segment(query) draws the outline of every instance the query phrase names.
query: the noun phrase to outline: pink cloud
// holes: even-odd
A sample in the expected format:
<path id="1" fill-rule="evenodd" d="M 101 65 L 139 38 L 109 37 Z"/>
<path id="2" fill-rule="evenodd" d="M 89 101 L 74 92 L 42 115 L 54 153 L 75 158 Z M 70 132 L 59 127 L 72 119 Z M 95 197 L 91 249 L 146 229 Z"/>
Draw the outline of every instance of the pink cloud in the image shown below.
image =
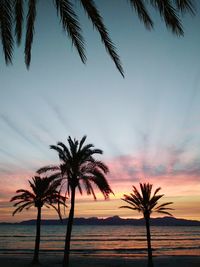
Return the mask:
<path id="1" fill-rule="evenodd" d="M 108 177 L 109 183 L 115 194 L 115 196 L 111 196 L 110 202 L 104 202 L 101 193 L 96 190 L 98 200 L 100 200 L 99 204 L 95 205 L 96 202 L 93 202 L 92 196 L 87 196 L 85 192 L 83 196 L 77 195 L 77 201 L 78 205 L 81 205 L 81 210 L 77 211 L 77 217 L 80 214 L 86 215 L 85 209 L 87 209 L 88 203 L 95 203 L 91 205 L 94 207 L 93 216 L 102 215 L 106 216 L 110 213 L 106 210 L 106 206 L 109 203 L 110 210 L 114 209 L 110 215 L 122 214 L 122 216 L 131 216 L 123 211 L 119 211 L 117 207 L 120 206 L 120 199 L 123 195 L 132 192 L 132 185 L 138 186 L 139 182 L 149 182 L 154 185 L 154 189 L 158 187 L 162 187 L 162 191 L 169 200 L 174 199 L 175 203 L 180 196 L 186 199 L 196 196 L 199 196 L 200 188 L 200 166 L 199 161 L 184 157 L 184 160 L 178 156 L 174 156 L 183 152 L 173 151 L 171 154 L 166 152 L 161 156 L 151 159 L 145 158 L 141 155 L 125 155 L 106 160 L 110 170 Z M 9 201 L 17 189 L 22 188 L 28 188 L 28 179 L 29 179 L 36 174 L 32 171 L 18 169 L 12 170 L 11 168 L 10 172 L 5 173 L 0 173 L 0 185 L 1 189 L 0 196 L 0 203 L 2 208 L 2 203 L 6 203 L 2 211 L 3 211 L 1 220 L 6 220 L 6 216 L 10 218 L 12 209 Z M 187 210 L 182 209 L 174 213 L 183 217 L 187 217 Z M 26 218 L 30 215 L 27 213 L 16 218 Z M 50 211 L 49 215 L 45 213 L 45 216 L 49 217 L 54 216 Z M 180 205 L 185 206 L 187 206 L 187 200 Z M 198 215 L 190 214 L 190 217 Z M 190 203 L 190 208 L 193 206 Z M 116 206 L 116 200 L 118 201 Z"/>
<path id="2" fill-rule="evenodd" d="M 130 155 L 127 155 L 111 159 L 107 163 L 110 169 L 109 179 L 110 183 L 118 192 L 125 189 L 130 191 L 133 184 L 136 185 L 140 182 L 148 182 L 153 183 L 156 187 L 161 186 L 164 190 L 172 195 L 178 195 L 182 194 L 186 195 L 193 194 L 199 194 L 200 190 L 200 163 L 196 161 L 181 162 L 178 156 L 170 155 L 169 153 L 168 158 L 164 165 L 163 159 L 158 157 L 154 162 L 146 159 L 144 163 L 140 154 L 138 157 Z"/>

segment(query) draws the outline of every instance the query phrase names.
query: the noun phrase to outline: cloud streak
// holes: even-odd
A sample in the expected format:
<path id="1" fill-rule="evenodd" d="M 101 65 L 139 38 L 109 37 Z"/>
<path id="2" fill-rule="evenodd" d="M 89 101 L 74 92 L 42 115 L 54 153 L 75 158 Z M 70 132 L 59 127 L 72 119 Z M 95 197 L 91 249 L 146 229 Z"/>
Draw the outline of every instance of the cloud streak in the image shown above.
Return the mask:
<path id="1" fill-rule="evenodd" d="M 142 155 L 125 155 L 120 157 L 114 158 L 108 162 L 110 170 L 110 180 L 114 184 L 116 189 L 120 192 L 120 187 L 122 184 L 124 188 L 132 185 L 142 181 L 142 182 L 147 181 L 154 183 L 159 186 L 159 185 L 163 185 L 167 188 L 174 192 L 187 191 L 191 193 L 193 187 L 195 194 L 199 191 L 194 189 L 200 188 L 200 159 L 198 156 L 195 158 L 186 160 L 187 156 L 187 151 L 184 147 L 182 148 L 177 148 L 173 147 L 168 150 L 164 156 L 164 158 L 160 157 L 154 160 L 146 158 L 144 162 Z"/>

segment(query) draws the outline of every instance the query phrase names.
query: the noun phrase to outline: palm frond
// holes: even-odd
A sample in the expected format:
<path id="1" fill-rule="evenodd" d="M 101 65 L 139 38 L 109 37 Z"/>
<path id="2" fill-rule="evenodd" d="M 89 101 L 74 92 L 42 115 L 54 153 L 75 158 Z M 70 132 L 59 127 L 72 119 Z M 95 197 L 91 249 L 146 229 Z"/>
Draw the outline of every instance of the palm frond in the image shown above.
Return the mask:
<path id="1" fill-rule="evenodd" d="M 20 45 L 22 36 L 23 17 L 23 0 L 15 0 L 15 34 L 17 38 L 17 44 Z"/>
<path id="2" fill-rule="evenodd" d="M 173 202 L 168 202 L 164 203 L 158 206 L 158 208 L 164 207 L 164 206 L 173 204 Z"/>
<path id="3" fill-rule="evenodd" d="M 59 208 L 58 208 L 52 204 L 50 204 L 51 207 L 55 209 L 58 214 L 60 220 L 62 223 L 63 219 L 62 221 L 62 216 Z"/>
<path id="4" fill-rule="evenodd" d="M 83 146 L 81 150 L 79 150 L 78 155 L 79 158 L 82 163 L 86 161 L 89 161 L 94 162 L 94 157 L 93 159 L 92 155 L 97 154 L 103 154 L 103 151 L 99 149 L 93 149 L 94 145 L 92 144 L 85 144 L 87 145 Z"/>
<path id="5" fill-rule="evenodd" d="M 31 60 L 31 51 L 33 39 L 34 31 L 34 26 L 36 15 L 36 0 L 29 0 L 28 7 L 27 21 L 26 28 L 26 32 L 25 49 L 24 51 L 25 55 L 25 63 L 27 67 L 28 68 L 29 68 Z"/>
<path id="6" fill-rule="evenodd" d="M 91 184 L 90 185 L 90 192 L 92 195 L 95 201 L 97 198 L 93 188 Z"/>
<path id="7" fill-rule="evenodd" d="M 153 208 L 156 204 L 157 206 L 157 201 L 165 195 L 163 194 L 161 195 L 154 195 L 149 201 L 149 206 Z"/>
<path id="8" fill-rule="evenodd" d="M 121 199 L 130 205 L 130 206 L 136 210 L 137 210 L 141 212 L 145 211 L 144 210 L 144 207 L 143 200 L 137 197 L 136 195 L 132 194 L 128 195 L 124 194 L 124 198 Z"/>
<path id="9" fill-rule="evenodd" d="M 80 194 L 82 195 L 83 191 L 82 193 L 82 189 L 80 183 L 78 183 L 78 189 Z"/>
<path id="10" fill-rule="evenodd" d="M 134 199 L 130 198 L 128 198 L 125 194 L 125 198 L 123 199 L 122 197 L 123 202 L 124 201 L 133 207 L 135 208 L 133 209 L 141 209 L 140 206 L 141 208 L 141 204 L 136 202 Z"/>
<path id="11" fill-rule="evenodd" d="M 13 20 L 12 13 L 12 7 L 11 0 L 1 0 L 0 3 L 0 31 L 1 31 L 0 35 L 3 48 L 4 56 L 6 64 L 12 63 L 13 44 L 12 27 L 12 18 Z"/>
<path id="12" fill-rule="evenodd" d="M 149 30 L 153 28 L 153 22 L 150 16 L 149 15 L 144 3 L 142 0 L 130 0 L 130 3 L 133 8 L 134 8 L 137 13 L 140 20 L 144 23 L 145 27 Z"/>
<path id="13" fill-rule="evenodd" d="M 187 12 L 187 11 L 193 15 L 195 15 L 196 11 L 196 8 L 194 4 L 194 1 L 188 0 L 176 0 L 176 5 L 178 9 L 179 10 L 183 13 Z"/>
<path id="14" fill-rule="evenodd" d="M 140 187 L 142 194 L 142 198 L 145 205 L 149 202 L 151 195 L 152 185 L 148 183 L 143 183 L 145 184 L 140 183 Z"/>
<path id="15" fill-rule="evenodd" d="M 87 144 L 84 146 L 82 146 L 81 150 L 79 152 L 85 153 L 87 151 L 91 151 L 91 149 L 95 146 L 92 144 Z"/>
<path id="16" fill-rule="evenodd" d="M 91 188 L 92 188 L 88 177 L 87 176 L 83 178 L 87 178 L 85 179 L 82 178 L 83 183 L 85 187 L 86 192 L 89 196 L 91 193 Z M 96 199 L 96 197 L 94 194 L 94 199 Z"/>
<path id="17" fill-rule="evenodd" d="M 70 135 L 68 138 L 68 142 L 70 150 L 71 153 L 73 158 L 74 158 L 77 153 L 78 145 L 78 140 L 74 139 L 73 141 Z"/>
<path id="18" fill-rule="evenodd" d="M 66 154 L 65 153 L 62 148 L 58 147 L 60 146 L 51 145 L 50 148 L 51 149 L 53 149 L 57 151 L 60 159 L 61 160 L 64 162 L 66 162 L 67 158 Z"/>
<path id="19" fill-rule="evenodd" d="M 167 211 L 170 210 L 174 210 L 171 208 L 165 206 L 167 206 L 173 203 L 174 202 L 167 202 L 162 204 L 158 206 L 158 200 L 165 195 L 161 194 L 163 195 L 157 195 L 161 188 L 160 187 L 156 189 L 152 197 L 151 198 L 152 184 L 146 183 L 140 183 L 140 185 L 141 195 L 140 193 L 134 185 L 133 188 L 133 192 L 128 195 L 124 194 L 124 198 L 121 199 L 130 205 L 131 206 L 123 206 L 123 207 L 131 209 L 136 210 L 143 213 L 144 218 L 150 218 L 151 213 L 153 212 L 157 212 L 167 214 L 171 216 L 171 214 Z"/>
<path id="20" fill-rule="evenodd" d="M 60 16 L 64 30 L 68 32 L 68 34 L 72 41 L 72 43 L 75 47 L 76 48 L 81 59 L 84 64 L 86 62 L 86 58 L 84 46 L 84 39 L 81 32 L 81 29 L 78 18 L 76 14 L 73 9 L 73 5 L 70 1 L 66 0 L 59 0 L 61 1 L 56 1 L 56 5 L 57 11 Z"/>
<path id="21" fill-rule="evenodd" d="M 111 193 L 114 194 L 109 185 L 105 177 L 100 171 L 96 170 L 95 170 L 93 171 L 92 172 L 92 176 L 88 179 L 91 181 L 95 184 L 103 195 L 104 195 L 105 199 L 109 198 L 109 194 Z"/>
<path id="22" fill-rule="evenodd" d="M 116 48 L 113 43 L 109 36 L 108 31 L 105 26 L 103 22 L 103 19 L 100 14 L 99 11 L 95 5 L 94 1 L 92 0 L 80 0 L 84 9 L 86 12 L 89 18 L 92 22 L 94 26 L 100 34 L 102 42 L 104 43 L 105 47 L 113 61 L 114 61 L 115 65 L 123 77 L 124 77 L 124 73 L 120 59 L 116 51 Z"/>
<path id="23" fill-rule="evenodd" d="M 161 187 L 159 187 L 154 191 L 154 195 L 152 196 L 156 196 L 156 195 L 161 189 Z"/>
<path id="24" fill-rule="evenodd" d="M 29 207 L 33 205 L 33 203 L 28 203 L 30 202 L 26 203 L 22 205 L 21 205 L 17 208 L 14 210 L 12 215 L 14 216 L 15 214 L 19 212 L 20 213 L 24 208 Z"/>
<path id="25" fill-rule="evenodd" d="M 49 176 L 48 177 L 49 180 L 54 181 L 55 186 L 57 182 L 59 186 L 60 182 L 61 184 L 62 178 L 60 171 L 55 173 L 54 173 Z"/>
<path id="26" fill-rule="evenodd" d="M 143 199 L 141 194 L 139 192 L 135 186 L 133 186 L 133 192 L 137 199 L 140 200 L 141 204 L 143 200 Z"/>
<path id="27" fill-rule="evenodd" d="M 161 210 L 175 210 L 173 208 L 165 207 L 174 203 L 172 202 L 168 202 L 164 203 L 156 207 L 155 211 L 157 212 Z"/>
<path id="28" fill-rule="evenodd" d="M 160 210 L 156 212 L 164 214 L 171 216 L 174 216 L 172 214 L 166 211 L 162 211 Z"/>
<path id="29" fill-rule="evenodd" d="M 100 149 L 93 149 L 91 150 L 90 151 L 91 155 L 96 154 L 103 154 L 103 151 Z"/>
<path id="30" fill-rule="evenodd" d="M 102 162 L 97 160 L 95 160 L 91 162 L 90 161 L 85 164 L 84 164 L 80 166 L 80 171 L 85 173 L 86 172 L 91 172 L 92 170 L 99 169 L 99 171 L 101 171 L 105 174 L 106 174 L 110 171 L 109 170 L 108 166 Z"/>
<path id="31" fill-rule="evenodd" d="M 60 192 L 57 192 L 54 197 L 54 199 L 56 204 L 57 202 L 58 206 L 57 208 L 54 204 L 50 203 L 48 204 L 55 209 L 58 214 L 59 217 L 62 222 L 62 216 L 61 212 L 60 205 L 64 205 L 62 206 L 67 207 L 66 202 L 66 198 L 60 195 Z"/>
<path id="32" fill-rule="evenodd" d="M 160 13 L 161 16 L 164 20 L 167 28 L 171 29 L 172 33 L 173 33 L 179 36 L 184 35 L 183 28 L 181 21 L 175 8 L 170 0 L 164 0 L 166 1 L 160 0 L 151 0 L 151 2 L 154 6 Z"/>
<path id="33" fill-rule="evenodd" d="M 18 207 L 14 210 L 13 214 L 14 216 L 17 212 L 21 212 L 24 208 L 28 209 L 32 206 L 38 207 L 42 207 L 44 204 L 47 208 L 57 203 L 58 205 L 57 211 L 60 218 L 61 213 L 60 212 L 60 205 L 62 205 L 66 206 L 65 201 L 66 203 L 66 197 L 62 196 L 61 193 L 61 186 L 62 178 L 58 179 L 58 174 L 53 174 L 53 175 L 41 178 L 40 176 L 34 176 L 31 181 L 29 179 L 29 184 L 32 190 L 33 191 L 23 190 L 25 189 L 20 189 L 16 191 L 17 195 L 13 196 L 10 201 L 15 201 L 14 206 L 14 207 Z"/>
<path id="34" fill-rule="evenodd" d="M 45 166 L 39 169 L 38 169 L 36 173 L 40 174 L 50 171 L 56 171 L 60 169 L 59 166 L 53 165 L 48 165 L 50 166 Z"/>
<path id="35" fill-rule="evenodd" d="M 61 142 L 58 142 L 57 145 L 58 146 L 62 148 L 63 152 L 65 155 L 65 156 L 68 160 L 71 159 L 71 155 L 69 150 L 65 144 Z"/>
<path id="36" fill-rule="evenodd" d="M 80 152 L 85 141 L 87 137 L 85 134 L 81 139 L 79 143 L 78 152 Z"/>
<path id="37" fill-rule="evenodd" d="M 19 199 L 26 199 L 28 202 L 31 198 L 32 200 L 35 196 L 33 193 L 27 190 L 20 189 L 16 191 L 17 195 L 13 196 L 10 200 L 10 202 L 12 202 Z M 19 194 L 20 193 L 22 194 Z"/>
<path id="38" fill-rule="evenodd" d="M 125 208 L 133 210 L 138 210 L 139 212 L 142 211 L 136 208 L 137 207 L 127 206 L 121 206 L 118 208 Z M 123 200 L 123 199 L 122 198 L 122 200 Z"/>

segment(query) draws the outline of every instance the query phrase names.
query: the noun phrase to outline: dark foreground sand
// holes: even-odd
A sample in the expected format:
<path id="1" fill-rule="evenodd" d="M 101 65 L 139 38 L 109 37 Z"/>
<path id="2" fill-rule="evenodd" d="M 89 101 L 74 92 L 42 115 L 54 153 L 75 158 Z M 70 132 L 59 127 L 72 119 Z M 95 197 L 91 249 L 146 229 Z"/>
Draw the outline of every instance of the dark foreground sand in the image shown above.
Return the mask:
<path id="1" fill-rule="evenodd" d="M 143 267 L 147 266 L 147 260 L 144 258 L 124 258 L 116 257 L 118 258 L 110 257 L 107 258 L 103 257 L 96 257 L 84 256 L 80 257 L 72 256 L 70 258 L 70 267 L 111 267 Z M 178 266 L 185 267 L 200 267 L 200 256 L 170 256 L 166 257 L 154 257 L 154 267 L 180 267 Z M 0 267 L 29 267 L 33 266 L 31 263 L 31 256 L 4 255 L 0 255 Z M 43 267 L 61 267 L 61 256 L 42 256 L 40 260 L 41 264 L 38 266 Z"/>

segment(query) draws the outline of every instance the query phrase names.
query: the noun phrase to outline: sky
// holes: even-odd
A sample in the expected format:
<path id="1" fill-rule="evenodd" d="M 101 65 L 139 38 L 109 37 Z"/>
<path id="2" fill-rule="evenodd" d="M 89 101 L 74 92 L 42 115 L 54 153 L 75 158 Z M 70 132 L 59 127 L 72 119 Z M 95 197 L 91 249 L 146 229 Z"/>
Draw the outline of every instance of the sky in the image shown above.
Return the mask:
<path id="1" fill-rule="evenodd" d="M 60 164 L 55 151 L 49 149 L 49 145 L 53 145 L 60 141 L 67 143 L 67 137 L 80 138 L 87 134 L 87 142 L 105 151 L 101 159 L 109 166 L 110 172 L 107 179 L 115 194 L 105 201 L 97 190 L 98 201 L 93 201 L 91 196 L 77 194 L 75 217 L 106 217 L 116 215 L 123 217 L 140 218 L 141 214 L 125 209 L 118 209 L 123 203 L 121 198 L 132 191 L 132 185 L 138 186 L 140 182 L 151 182 L 155 188 L 162 187 L 163 201 L 173 201 L 174 217 L 200 220 L 200 83 L 199 36 L 200 15 L 198 11 L 195 17 L 186 14 L 183 19 L 185 36 L 178 38 L 167 30 L 159 15 L 152 11 L 155 26 L 152 32 L 147 31 L 127 2 L 122 0 L 112 1 L 103 0 L 97 3 L 122 62 L 125 73 L 125 79 L 120 75 L 107 53 L 97 33 L 77 1 L 76 8 L 81 22 L 86 43 L 87 63 L 83 64 L 68 38 L 62 29 L 51 1 L 38 1 L 37 15 L 30 70 L 27 70 L 24 63 L 23 45 L 14 50 L 13 65 L 5 66 L 3 54 L 0 55 L 1 64 L 0 69 L 0 138 L 1 142 L 0 153 L 0 221 L 13 222 L 35 218 L 35 210 L 25 211 L 12 217 L 13 206 L 9 201 L 18 188 L 28 188 L 28 179 L 34 176 L 37 169 L 49 164 Z M 56 218 L 54 211 L 43 210 L 43 218 Z M 200 10 L 199 2 L 196 10 Z"/>

